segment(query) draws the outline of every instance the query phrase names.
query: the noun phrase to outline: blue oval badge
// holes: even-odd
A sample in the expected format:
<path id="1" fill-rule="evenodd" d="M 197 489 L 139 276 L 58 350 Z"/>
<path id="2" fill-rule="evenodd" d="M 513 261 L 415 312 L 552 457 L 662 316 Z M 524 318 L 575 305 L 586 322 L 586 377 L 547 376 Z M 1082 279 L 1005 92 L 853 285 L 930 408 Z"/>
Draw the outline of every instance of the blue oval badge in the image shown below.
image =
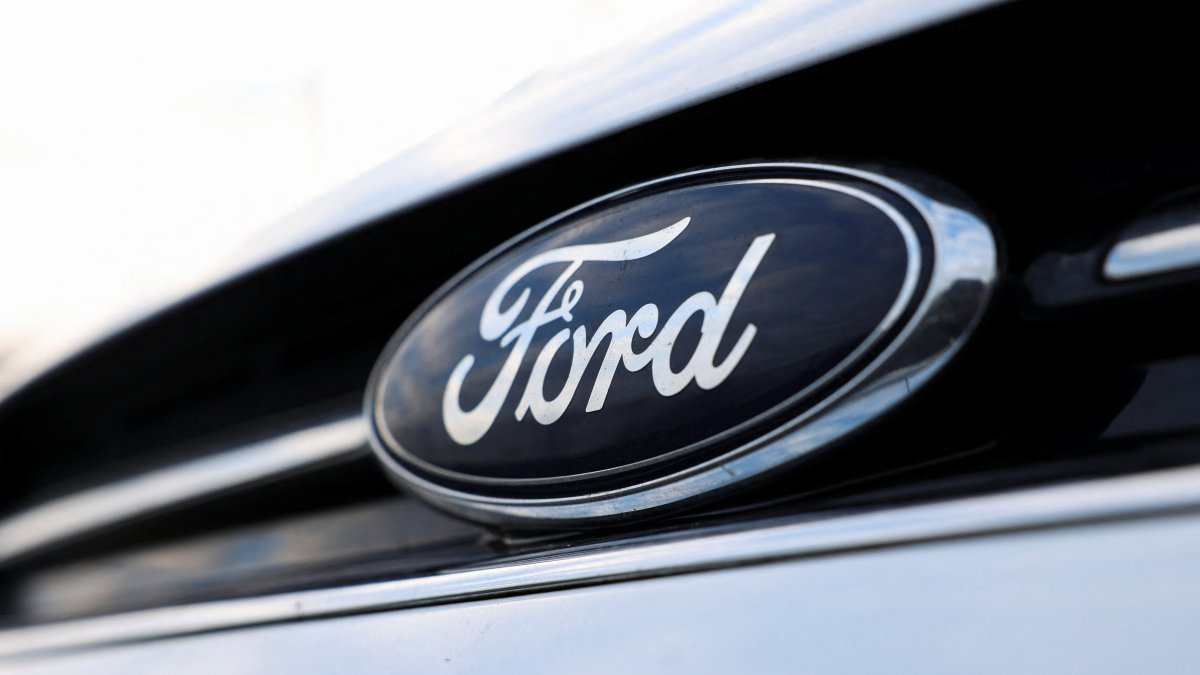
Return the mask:
<path id="1" fill-rule="evenodd" d="M 882 176 L 822 165 L 775 164 L 728 167 L 668 178 L 610 195 L 552 219 L 505 244 L 451 281 L 415 312 L 387 346 L 368 387 L 367 406 L 376 453 L 405 484 L 444 508 L 490 522 L 576 525 L 662 509 L 731 489 L 747 479 L 795 462 L 886 411 L 931 376 L 959 346 L 983 309 L 995 278 L 995 246 L 990 232 L 977 218 Z"/>

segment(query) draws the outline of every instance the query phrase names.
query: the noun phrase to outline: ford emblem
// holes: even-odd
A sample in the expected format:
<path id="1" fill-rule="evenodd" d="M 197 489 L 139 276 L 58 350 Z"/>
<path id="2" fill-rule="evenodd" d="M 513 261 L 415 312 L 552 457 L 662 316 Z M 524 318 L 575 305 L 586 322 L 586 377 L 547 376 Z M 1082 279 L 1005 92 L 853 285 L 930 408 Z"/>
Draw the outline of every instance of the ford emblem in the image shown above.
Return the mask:
<path id="1" fill-rule="evenodd" d="M 812 164 L 756 164 L 711 169 L 665 178 L 608 195 L 546 221 L 498 248 L 446 284 L 410 317 L 388 344 L 368 385 L 366 407 L 375 452 L 402 484 L 444 509 L 485 522 L 510 525 L 579 526 L 658 512 L 726 492 L 811 456 L 888 411 L 931 378 L 962 344 L 984 309 L 996 276 L 996 246 L 990 231 L 976 216 L 893 179 L 859 170 Z"/>

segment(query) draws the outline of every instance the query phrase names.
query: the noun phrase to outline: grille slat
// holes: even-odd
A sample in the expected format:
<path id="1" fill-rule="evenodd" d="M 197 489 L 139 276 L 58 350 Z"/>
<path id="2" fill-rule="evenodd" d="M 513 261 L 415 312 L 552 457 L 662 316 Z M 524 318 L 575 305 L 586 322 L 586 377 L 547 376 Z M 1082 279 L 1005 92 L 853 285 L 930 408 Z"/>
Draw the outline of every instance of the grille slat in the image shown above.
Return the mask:
<path id="1" fill-rule="evenodd" d="M 23 510 L 0 521 L 0 566 L 10 564 L 36 552 L 188 505 L 226 495 L 232 491 L 259 485 L 301 472 L 317 470 L 330 464 L 364 456 L 368 453 L 364 426 L 360 418 L 349 418 L 292 432 L 259 442 L 214 453 L 73 493 Z"/>

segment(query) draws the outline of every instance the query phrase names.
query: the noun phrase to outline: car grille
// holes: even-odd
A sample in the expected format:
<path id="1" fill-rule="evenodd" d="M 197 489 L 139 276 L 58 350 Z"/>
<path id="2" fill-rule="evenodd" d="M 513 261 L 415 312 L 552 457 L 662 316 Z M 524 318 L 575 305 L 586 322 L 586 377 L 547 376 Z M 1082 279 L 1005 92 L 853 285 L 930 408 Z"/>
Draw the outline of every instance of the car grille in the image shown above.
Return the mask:
<path id="1" fill-rule="evenodd" d="M 1186 465 L 1200 460 L 1200 329 L 1192 319 L 1200 277 L 1195 268 L 1110 282 L 1098 273 L 1111 244 L 1148 212 L 1169 214 L 1200 184 L 1200 145 L 1183 115 L 1145 111 L 1146 92 L 1170 90 L 1173 41 L 1150 39 L 1170 17 L 1132 20 L 1116 9 L 1027 2 L 1000 7 L 730 94 L 566 150 L 372 222 L 218 287 L 106 341 L 47 374 L 1 408 L 0 571 L 5 622 L 18 625 L 146 607 L 444 572 L 503 559 L 542 556 L 627 538 L 785 517 L 820 518 L 1038 485 Z M 393 330 L 443 281 L 510 236 L 569 207 L 626 185 L 695 168 L 752 160 L 832 160 L 880 169 L 914 167 L 963 189 L 995 225 L 1004 250 L 1003 284 L 983 326 L 953 367 L 899 413 L 848 442 L 856 450 L 818 461 L 744 495 L 664 520 L 609 531 L 544 533 L 489 530 L 444 517 L 391 486 L 365 449 L 358 407 L 370 367 Z M 1140 49 L 1113 51 L 1117 38 Z"/>

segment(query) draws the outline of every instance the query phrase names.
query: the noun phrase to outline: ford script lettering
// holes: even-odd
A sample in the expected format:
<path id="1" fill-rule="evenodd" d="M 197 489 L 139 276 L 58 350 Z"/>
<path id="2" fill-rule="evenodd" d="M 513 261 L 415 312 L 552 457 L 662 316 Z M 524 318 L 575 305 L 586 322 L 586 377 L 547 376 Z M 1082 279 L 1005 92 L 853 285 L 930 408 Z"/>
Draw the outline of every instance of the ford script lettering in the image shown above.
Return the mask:
<path id="1" fill-rule="evenodd" d="M 455 276 L 413 312 L 388 343 L 371 376 L 365 403 L 372 446 L 388 470 L 409 489 L 444 509 L 491 523 L 576 526 L 663 511 L 762 481 L 766 474 L 842 446 L 833 443 L 858 432 L 921 386 L 944 365 L 977 320 L 992 286 L 996 255 L 989 229 L 971 214 L 886 178 L 856 170 L 800 163 L 716 168 L 647 183 L 595 200 L 519 234 Z M 466 247 L 511 225 L 489 218 L 445 225 L 456 233 L 430 245 Z M 430 255 L 421 266 L 435 268 L 440 255 Z M 397 261 L 421 254 L 398 250 Z M 519 196 L 506 213 L 529 201 Z"/>
<path id="2" fill-rule="evenodd" d="M 738 265 L 719 299 L 706 290 L 690 295 L 665 321 L 652 343 L 642 351 L 632 349 L 633 336 L 650 337 L 658 326 L 660 310 L 654 303 L 645 304 L 629 317 L 621 308 L 610 313 L 589 336 L 587 327 L 563 328 L 553 335 L 534 361 L 523 395 L 516 406 L 515 418 L 521 420 L 529 413 L 540 424 L 551 424 L 561 417 L 577 390 L 587 366 L 605 339 L 610 340 L 585 409 L 586 413 L 602 410 L 612 379 L 621 365 L 631 373 L 650 365 L 655 389 L 663 396 L 675 396 L 693 381 L 702 389 L 712 389 L 725 380 L 744 355 L 758 329 L 748 324 L 728 355 L 718 362 L 715 354 L 741 296 L 775 235 L 757 236 Z M 538 328 L 560 321 L 570 324 L 574 307 L 584 298 L 584 282 L 572 280 L 560 298 L 559 293 L 584 262 L 621 263 L 650 256 L 672 242 L 690 223 L 688 217 L 662 230 L 632 239 L 602 244 L 571 246 L 544 252 L 512 271 L 490 295 L 483 309 L 479 330 L 482 338 L 510 349 L 498 376 L 480 403 L 471 411 L 463 411 L 459 399 L 464 380 L 476 360 L 473 355 L 464 356 L 452 373 L 443 398 L 442 410 L 445 427 L 451 438 L 465 446 L 476 442 L 488 431 L 504 403 Z M 504 298 L 530 271 L 556 263 L 568 263 L 525 320 L 516 322 L 531 294 L 526 287 L 507 310 L 498 309 Z M 671 369 L 671 351 L 686 321 L 697 312 L 703 316 L 700 341 L 685 367 L 677 371 Z M 572 358 L 566 382 L 553 398 L 546 399 L 545 381 L 551 360 L 566 342 L 571 341 Z"/>

